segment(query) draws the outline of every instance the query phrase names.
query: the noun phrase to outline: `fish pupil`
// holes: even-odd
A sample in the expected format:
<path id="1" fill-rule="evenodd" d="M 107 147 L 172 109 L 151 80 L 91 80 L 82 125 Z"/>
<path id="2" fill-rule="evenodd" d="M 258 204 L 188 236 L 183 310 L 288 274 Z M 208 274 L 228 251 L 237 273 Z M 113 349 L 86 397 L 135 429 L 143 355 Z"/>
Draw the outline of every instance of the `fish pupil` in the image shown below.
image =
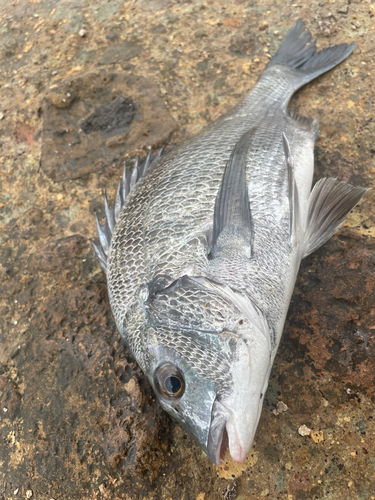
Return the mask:
<path id="1" fill-rule="evenodd" d="M 165 381 L 165 386 L 166 390 L 170 393 L 175 394 L 179 392 L 181 388 L 181 382 L 178 377 L 173 376 L 169 376 Z"/>

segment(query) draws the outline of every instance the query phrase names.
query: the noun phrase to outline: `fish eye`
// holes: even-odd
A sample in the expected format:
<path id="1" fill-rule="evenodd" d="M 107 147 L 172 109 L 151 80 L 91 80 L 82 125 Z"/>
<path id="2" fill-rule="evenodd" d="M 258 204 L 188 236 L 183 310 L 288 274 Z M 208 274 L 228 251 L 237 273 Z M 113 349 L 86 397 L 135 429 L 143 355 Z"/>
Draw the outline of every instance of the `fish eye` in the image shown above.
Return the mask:
<path id="1" fill-rule="evenodd" d="M 181 398 L 184 393 L 185 389 L 185 383 L 184 378 L 180 370 L 174 365 L 170 363 L 166 363 L 159 366 L 156 370 L 154 378 L 155 386 L 160 394 L 167 399 L 171 400 L 175 400 Z"/>

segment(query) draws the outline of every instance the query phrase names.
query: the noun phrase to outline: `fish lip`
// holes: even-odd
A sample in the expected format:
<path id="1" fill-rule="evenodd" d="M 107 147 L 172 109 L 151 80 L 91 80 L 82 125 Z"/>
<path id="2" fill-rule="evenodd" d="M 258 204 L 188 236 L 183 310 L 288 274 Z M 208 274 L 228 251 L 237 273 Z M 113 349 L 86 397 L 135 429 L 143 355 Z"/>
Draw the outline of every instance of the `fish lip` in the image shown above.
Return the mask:
<path id="1" fill-rule="evenodd" d="M 220 465 L 223 463 L 227 448 L 229 444 L 228 435 L 226 428 L 226 422 L 224 424 L 221 431 L 219 440 L 217 444 L 213 444 L 213 441 L 209 439 L 207 447 L 208 455 L 212 462 L 216 465 Z"/>
<path id="2" fill-rule="evenodd" d="M 215 400 L 212 409 L 211 423 L 210 428 L 207 445 L 207 453 L 212 462 L 216 465 L 220 465 L 223 463 L 226 451 L 229 445 L 229 440 L 226 425 L 229 418 L 228 410 L 216 399 Z"/>

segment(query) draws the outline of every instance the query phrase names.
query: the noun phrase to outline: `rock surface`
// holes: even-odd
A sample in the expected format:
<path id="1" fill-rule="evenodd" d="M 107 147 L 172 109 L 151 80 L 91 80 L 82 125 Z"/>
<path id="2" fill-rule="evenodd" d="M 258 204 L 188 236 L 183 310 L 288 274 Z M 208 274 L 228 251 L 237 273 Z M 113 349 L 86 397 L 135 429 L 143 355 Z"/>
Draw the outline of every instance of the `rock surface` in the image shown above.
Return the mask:
<path id="1" fill-rule="evenodd" d="M 295 4 L 256 0 L 251 2 L 152 0 L 121 2 L 21 0 L 0 5 L 0 159 L 2 174 L 0 201 L 0 489 L 1 498 L 166 500 L 273 499 L 375 499 L 375 238 L 375 194 L 371 190 L 332 240 L 303 262 L 270 383 L 254 445 L 244 465 L 227 460 L 220 468 L 212 465 L 204 453 L 159 407 L 144 377 L 117 334 L 108 303 L 105 280 L 87 239 L 95 235 L 94 211 L 102 215 L 101 189 L 113 194 L 125 159 L 131 168 L 137 154 L 146 155 L 149 148 L 179 144 L 234 105 L 255 82 L 293 22 L 301 15 L 321 47 L 356 39 L 357 47 L 350 59 L 298 92 L 290 106 L 303 115 L 319 118 L 321 132 L 316 145 L 316 179 L 329 175 L 366 187 L 375 187 L 374 65 L 375 9 L 371 2 L 307 2 Z M 277 411 L 282 400 L 289 410 Z M 302 425 L 312 432 L 300 435 Z"/>

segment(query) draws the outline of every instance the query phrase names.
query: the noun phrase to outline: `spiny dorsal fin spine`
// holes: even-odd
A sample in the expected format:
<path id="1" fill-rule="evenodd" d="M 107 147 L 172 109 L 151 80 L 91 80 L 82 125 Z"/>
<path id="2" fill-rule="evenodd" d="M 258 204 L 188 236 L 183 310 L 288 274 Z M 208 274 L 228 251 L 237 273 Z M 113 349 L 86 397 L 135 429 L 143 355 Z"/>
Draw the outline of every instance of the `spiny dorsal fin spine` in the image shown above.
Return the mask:
<path id="1" fill-rule="evenodd" d="M 105 190 L 103 192 L 106 218 L 104 223 L 101 225 L 95 213 L 98 234 L 100 243 L 98 245 L 91 241 L 103 271 L 106 272 L 106 264 L 107 256 L 110 246 L 112 235 L 114 231 L 116 223 L 129 193 L 136 183 L 149 169 L 155 165 L 163 153 L 164 148 L 161 148 L 159 152 L 153 156 L 151 149 L 146 160 L 140 164 L 138 156 L 132 173 L 126 170 L 126 165 L 125 161 L 122 177 L 119 182 L 116 193 L 115 201 L 112 207 L 109 206 L 108 199 Z"/>
<path id="2" fill-rule="evenodd" d="M 104 204 L 107 222 L 108 222 L 108 226 L 111 234 L 112 235 L 114 230 L 115 224 L 115 205 L 111 208 L 109 207 L 106 192 L 107 191 L 103 190 Z"/>
<path id="3" fill-rule="evenodd" d="M 116 221 L 120 213 L 124 201 L 122 197 L 122 179 L 120 179 L 117 189 L 116 193 L 115 202 L 115 219 Z"/>
<path id="4" fill-rule="evenodd" d="M 100 265 L 103 271 L 106 273 L 106 263 L 107 257 L 103 251 L 101 245 L 96 245 L 94 241 L 90 238 L 89 239 L 96 254 Z"/>
<path id="5" fill-rule="evenodd" d="M 97 227 L 98 237 L 99 235 L 100 244 L 105 254 L 108 252 L 110 243 L 111 235 L 109 234 L 109 230 L 106 219 L 104 224 L 100 224 L 100 223 L 98 219 L 97 214 L 95 214 Z"/>

